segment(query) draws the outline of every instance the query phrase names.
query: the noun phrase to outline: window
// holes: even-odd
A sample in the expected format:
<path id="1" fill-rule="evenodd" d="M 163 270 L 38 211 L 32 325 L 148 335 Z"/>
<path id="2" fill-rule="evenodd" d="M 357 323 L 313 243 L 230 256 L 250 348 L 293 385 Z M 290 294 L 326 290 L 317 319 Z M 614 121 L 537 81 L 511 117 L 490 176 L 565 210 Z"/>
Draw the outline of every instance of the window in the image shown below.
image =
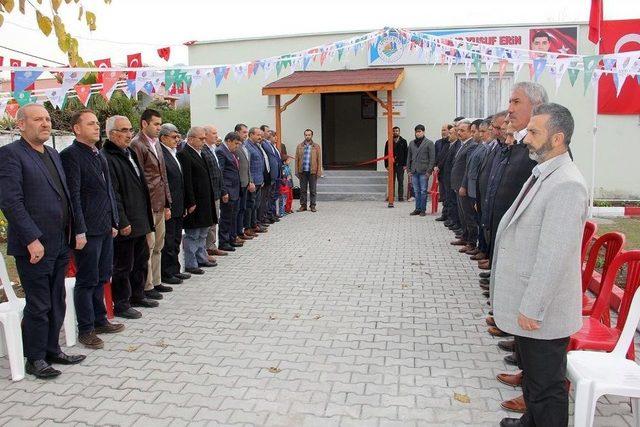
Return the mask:
<path id="1" fill-rule="evenodd" d="M 270 107 L 275 107 L 275 95 L 268 95 L 267 98 L 267 106 Z"/>
<path id="2" fill-rule="evenodd" d="M 216 108 L 229 108 L 229 98 L 228 94 L 216 94 L 215 98 L 216 104 Z"/>
<path id="3" fill-rule="evenodd" d="M 501 79 L 497 72 L 489 75 L 483 74 L 480 79 L 474 74 L 470 74 L 468 79 L 465 74 L 456 74 L 456 116 L 463 116 L 469 118 L 480 118 L 485 117 L 507 108 L 510 91 L 513 84 L 513 74 L 509 73 L 505 73 Z"/>

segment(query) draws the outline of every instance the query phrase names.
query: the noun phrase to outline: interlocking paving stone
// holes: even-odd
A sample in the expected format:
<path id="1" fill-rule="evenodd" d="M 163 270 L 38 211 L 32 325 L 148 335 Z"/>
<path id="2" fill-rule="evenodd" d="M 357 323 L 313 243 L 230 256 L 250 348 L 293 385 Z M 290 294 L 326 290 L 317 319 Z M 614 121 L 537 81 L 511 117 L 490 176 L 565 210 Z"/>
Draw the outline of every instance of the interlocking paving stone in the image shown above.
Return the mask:
<path id="1" fill-rule="evenodd" d="M 271 226 L 267 232 L 226 257 L 218 258 L 219 266 L 174 287 L 155 309 L 143 309 L 143 319 L 127 321 L 124 333 L 104 336 L 105 349 L 92 351 L 77 347 L 66 351 L 88 354 L 87 360 L 78 366 L 62 366 L 63 375 L 49 382 L 28 378 L 16 383 L 10 381 L 7 358 L 0 359 L 0 370 L 4 383 L 0 393 L 0 425 L 255 425 L 278 426 L 495 426 L 507 413 L 500 409 L 500 401 L 517 396 L 520 390 L 497 383 L 495 374 L 513 369 L 504 365 L 496 340 L 487 334 L 484 320 L 488 309 L 477 282 L 477 269 L 449 244 L 453 236 L 432 216 L 411 218 L 412 203 L 397 203 L 394 210 L 379 202 L 321 202 L 318 213 L 296 213 Z M 628 399 L 605 397 L 598 404 L 596 425 L 628 426 L 632 421 Z M 468 395 L 469 404 L 454 399 L 454 393 Z"/>

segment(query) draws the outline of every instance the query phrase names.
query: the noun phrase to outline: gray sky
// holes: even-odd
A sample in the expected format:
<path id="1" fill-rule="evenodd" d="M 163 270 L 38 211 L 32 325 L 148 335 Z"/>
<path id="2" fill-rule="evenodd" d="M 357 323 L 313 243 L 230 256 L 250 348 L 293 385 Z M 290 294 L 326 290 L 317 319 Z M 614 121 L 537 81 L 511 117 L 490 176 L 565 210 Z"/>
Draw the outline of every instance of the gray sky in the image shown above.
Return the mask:
<path id="1" fill-rule="evenodd" d="M 494 25 L 588 21 L 590 0 L 537 0 L 530 2 L 518 0 L 451 0 L 446 2 L 421 0 L 323 0 L 315 2 L 300 0 L 242 0 L 230 1 L 210 0 L 112 0 L 111 5 L 105 5 L 102 0 L 82 0 L 86 7 L 97 14 L 97 31 L 91 33 L 83 22 L 77 22 L 77 7 L 63 3 L 59 10 L 67 22 L 67 30 L 79 38 L 81 54 L 86 61 L 110 57 L 113 65 L 125 63 L 127 54 L 142 52 L 144 64 L 161 65 L 166 63 L 156 55 L 156 48 L 173 45 L 170 63 L 187 63 L 187 48 L 179 44 L 189 40 L 207 40 L 267 35 L 378 29 L 387 26 L 411 28 L 458 27 L 480 25 Z M 0 45 L 10 47 L 64 63 L 66 57 L 59 51 L 53 32 L 47 39 L 37 28 L 34 10 L 27 3 L 27 12 L 24 16 L 15 12 L 5 17 L 5 23 L 0 29 Z M 627 19 L 640 18 L 640 0 L 605 0 L 604 19 Z M 51 65 L 45 61 L 32 59 L 0 48 L 0 56 L 5 56 L 5 66 L 9 57 Z"/>

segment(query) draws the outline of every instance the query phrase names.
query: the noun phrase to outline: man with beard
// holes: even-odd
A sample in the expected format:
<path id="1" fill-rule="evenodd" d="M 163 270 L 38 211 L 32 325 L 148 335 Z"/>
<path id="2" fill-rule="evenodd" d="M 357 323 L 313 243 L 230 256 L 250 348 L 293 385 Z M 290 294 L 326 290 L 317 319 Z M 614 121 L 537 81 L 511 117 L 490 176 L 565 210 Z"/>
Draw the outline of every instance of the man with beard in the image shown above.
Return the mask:
<path id="1" fill-rule="evenodd" d="M 393 133 L 394 155 L 394 181 L 397 181 L 397 191 L 398 201 L 403 201 L 404 183 L 404 172 L 406 168 L 407 158 L 407 151 L 408 149 L 407 142 L 404 138 L 400 136 L 400 128 L 396 126 L 392 129 Z M 386 157 L 388 154 L 388 140 L 385 144 L 384 155 Z M 388 159 L 384 159 L 384 163 L 387 170 L 389 165 Z"/>
<path id="2" fill-rule="evenodd" d="M 429 177 L 433 169 L 435 158 L 435 147 L 433 142 L 425 137 L 425 126 L 419 123 L 414 129 L 416 138 L 409 143 L 407 157 L 407 166 L 408 176 L 412 183 L 415 196 L 415 210 L 409 214 L 414 215 L 426 216 L 427 192 Z"/>
<path id="3" fill-rule="evenodd" d="M 566 383 L 566 349 L 571 335 L 582 327 L 581 273 L 580 266 L 582 234 L 588 207 L 588 196 L 584 178 L 569 156 L 568 149 L 574 129 L 572 114 L 563 106 L 551 103 L 535 106 L 523 141 L 530 158 L 536 162 L 531 175 L 500 222 L 496 235 L 496 255 L 493 262 L 492 294 L 496 325 L 514 335 L 522 377 L 525 411 L 521 418 L 505 418 L 500 422 L 501 427 L 524 426 L 568 426 L 568 389 Z"/>
<path id="4" fill-rule="evenodd" d="M 322 175 L 322 164 L 321 149 L 319 145 L 313 141 L 313 131 L 307 128 L 304 132 L 304 141 L 297 146 L 295 158 L 296 166 L 296 175 L 300 181 L 300 207 L 298 211 L 307 211 L 307 188 L 309 189 L 310 207 L 311 212 L 316 212 L 316 189 L 318 177 Z"/>

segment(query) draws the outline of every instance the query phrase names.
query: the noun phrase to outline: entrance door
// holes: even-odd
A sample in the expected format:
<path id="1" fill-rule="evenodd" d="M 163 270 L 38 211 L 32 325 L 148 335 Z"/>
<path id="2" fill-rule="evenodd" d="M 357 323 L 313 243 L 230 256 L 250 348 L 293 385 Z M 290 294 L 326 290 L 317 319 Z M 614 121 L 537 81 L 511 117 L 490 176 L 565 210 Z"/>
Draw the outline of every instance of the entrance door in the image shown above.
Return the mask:
<path id="1" fill-rule="evenodd" d="M 350 169 L 375 169 L 377 164 L 359 165 L 357 164 L 377 158 L 377 104 L 365 93 L 357 93 L 336 93 L 322 94 L 322 132 L 323 166 L 327 169 L 340 167 Z"/>

